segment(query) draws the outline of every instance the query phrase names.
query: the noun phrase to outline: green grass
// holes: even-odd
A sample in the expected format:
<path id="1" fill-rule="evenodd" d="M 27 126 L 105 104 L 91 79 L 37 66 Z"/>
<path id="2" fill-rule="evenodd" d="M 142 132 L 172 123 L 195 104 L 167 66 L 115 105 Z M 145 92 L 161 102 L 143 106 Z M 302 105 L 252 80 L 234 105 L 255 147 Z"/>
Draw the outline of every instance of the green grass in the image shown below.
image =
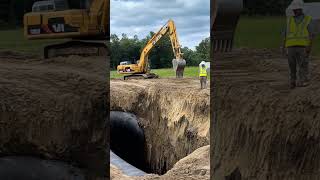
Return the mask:
<path id="1" fill-rule="evenodd" d="M 15 29 L 13 30 L 1 30 L 0 33 L 0 49 L 5 50 L 10 50 L 22 52 L 26 52 L 34 54 L 42 54 L 43 51 L 43 47 L 47 45 L 52 44 L 59 42 L 61 42 L 61 40 L 28 40 L 24 38 L 23 31 L 22 29 Z"/>
<path id="2" fill-rule="evenodd" d="M 283 41 L 283 37 L 281 33 L 286 26 L 286 17 L 266 17 L 260 16 L 258 17 L 241 17 L 236 31 L 235 44 L 236 47 L 260 48 L 270 48 L 277 49 L 281 46 Z M 313 51 L 313 55 L 320 56 L 320 37 L 317 37 L 314 43 Z"/>
<path id="3" fill-rule="evenodd" d="M 167 68 L 169 69 L 157 69 L 151 70 L 151 72 L 156 74 L 159 75 L 160 78 L 166 78 L 175 77 L 175 73 L 172 68 Z M 186 67 L 184 71 L 184 77 L 193 77 L 197 78 L 198 76 L 198 67 Z M 122 78 L 123 76 L 124 75 L 120 75 L 115 71 L 111 71 L 110 73 L 110 77 L 111 79 L 118 78 Z"/>

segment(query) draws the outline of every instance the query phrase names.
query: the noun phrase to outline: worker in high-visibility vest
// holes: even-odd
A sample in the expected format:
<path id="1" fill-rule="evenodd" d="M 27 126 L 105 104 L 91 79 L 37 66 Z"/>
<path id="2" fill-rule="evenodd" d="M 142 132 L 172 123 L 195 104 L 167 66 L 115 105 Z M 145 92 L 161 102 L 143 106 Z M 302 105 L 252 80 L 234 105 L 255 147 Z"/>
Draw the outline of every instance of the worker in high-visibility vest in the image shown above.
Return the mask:
<path id="1" fill-rule="evenodd" d="M 207 80 L 207 68 L 204 62 L 202 62 L 201 64 L 200 62 L 199 70 L 199 74 L 201 89 L 205 89 L 206 88 Z"/>
<path id="2" fill-rule="evenodd" d="M 288 61 L 290 73 L 290 88 L 292 89 L 296 87 L 301 87 L 308 86 L 309 78 L 309 60 L 308 58 L 311 52 L 312 46 L 312 42 L 314 38 L 314 30 L 315 24 L 311 17 L 304 14 L 303 10 L 304 4 L 303 0 L 293 0 L 291 4 L 288 8 L 293 11 L 294 15 L 287 17 L 287 26 L 284 32 L 284 40 L 282 48 L 283 52 L 285 52 L 285 47 L 287 50 Z"/>

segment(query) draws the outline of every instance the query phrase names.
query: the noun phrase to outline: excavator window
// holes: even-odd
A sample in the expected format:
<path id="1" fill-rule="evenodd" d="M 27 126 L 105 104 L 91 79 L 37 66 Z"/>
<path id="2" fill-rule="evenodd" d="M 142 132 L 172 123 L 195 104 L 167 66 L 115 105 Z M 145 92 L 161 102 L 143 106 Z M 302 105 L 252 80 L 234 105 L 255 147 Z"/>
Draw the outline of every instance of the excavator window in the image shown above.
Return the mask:
<path id="1" fill-rule="evenodd" d="M 55 5 L 53 1 L 39 1 L 34 3 L 32 8 L 32 12 L 42 12 L 55 11 Z"/>

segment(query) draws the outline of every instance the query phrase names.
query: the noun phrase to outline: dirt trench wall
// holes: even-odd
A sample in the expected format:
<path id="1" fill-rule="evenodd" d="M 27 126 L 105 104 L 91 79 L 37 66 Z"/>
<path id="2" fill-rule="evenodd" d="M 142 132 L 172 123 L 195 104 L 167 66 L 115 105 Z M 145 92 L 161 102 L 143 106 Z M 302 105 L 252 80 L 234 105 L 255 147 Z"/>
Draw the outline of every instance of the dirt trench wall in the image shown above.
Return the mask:
<path id="1" fill-rule="evenodd" d="M 191 153 L 196 149 L 205 145 L 209 144 L 209 91 L 204 91 L 199 93 L 198 89 L 189 88 L 188 90 L 179 84 L 189 83 L 187 82 L 174 82 L 174 80 L 131 80 L 126 82 L 113 80 L 110 85 L 111 87 L 111 110 L 124 111 L 136 114 L 140 119 L 140 123 L 145 132 L 147 146 L 146 148 L 147 152 L 146 156 L 150 167 L 150 171 L 161 174 L 172 168 L 177 161 Z M 191 85 L 195 82 L 189 82 Z"/>
<path id="2" fill-rule="evenodd" d="M 101 177 L 106 176 L 106 168 L 108 164 L 106 128 L 107 115 L 106 111 L 108 98 L 107 93 L 106 82 L 103 69 L 96 68 L 101 67 L 105 64 L 105 59 L 86 59 L 78 57 L 64 58 L 60 58 L 48 61 L 36 59 L 24 59 L 19 57 L 8 59 L 1 56 L 0 66 L 0 156 L 13 155 L 30 156 L 41 157 L 45 159 L 53 159 L 63 161 L 74 165 L 81 168 L 88 173 L 88 176 L 97 176 Z"/>
<path id="3" fill-rule="evenodd" d="M 319 179 L 320 161 L 320 157 L 319 153 L 320 147 L 320 97 L 319 68 L 316 64 L 317 61 L 313 60 L 311 86 L 304 88 L 300 88 L 293 90 L 288 89 L 286 62 L 285 59 L 280 60 L 260 57 L 251 61 L 239 57 L 231 62 L 237 71 L 242 70 L 246 71 L 246 75 L 242 77 L 230 75 L 230 72 L 236 70 L 225 66 L 228 62 L 217 62 L 217 65 L 222 68 L 216 72 L 216 89 L 214 108 L 217 109 L 215 118 L 210 127 L 213 127 L 211 143 L 212 147 L 212 179 L 223 180 L 229 178 L 231 179 L 258 180 L 306 180 Z M 275 65 L 273 71 L 265 70 L 262 72 L 258 69 L 253 68 L 262 61 L 267 61 Z M 245 63 L 243 62 L 252 63 L 245 67 L 237 67 L 238 63 Z"/>

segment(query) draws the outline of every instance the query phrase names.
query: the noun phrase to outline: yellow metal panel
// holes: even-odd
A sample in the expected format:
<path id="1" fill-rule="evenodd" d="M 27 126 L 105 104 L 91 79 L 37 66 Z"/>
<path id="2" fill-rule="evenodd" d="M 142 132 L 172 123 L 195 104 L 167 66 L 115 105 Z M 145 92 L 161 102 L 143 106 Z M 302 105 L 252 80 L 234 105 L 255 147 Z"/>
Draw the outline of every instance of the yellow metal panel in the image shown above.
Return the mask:
<path id="1" fill-rule="evenodd" d="M 39 13 L 29 13 L 31 14 L 26 14 L 26 16 L 25 20 L 26 20 L 25 24 L 32 25 L 39 25 L 41 22 L 41 17 Z"/>

